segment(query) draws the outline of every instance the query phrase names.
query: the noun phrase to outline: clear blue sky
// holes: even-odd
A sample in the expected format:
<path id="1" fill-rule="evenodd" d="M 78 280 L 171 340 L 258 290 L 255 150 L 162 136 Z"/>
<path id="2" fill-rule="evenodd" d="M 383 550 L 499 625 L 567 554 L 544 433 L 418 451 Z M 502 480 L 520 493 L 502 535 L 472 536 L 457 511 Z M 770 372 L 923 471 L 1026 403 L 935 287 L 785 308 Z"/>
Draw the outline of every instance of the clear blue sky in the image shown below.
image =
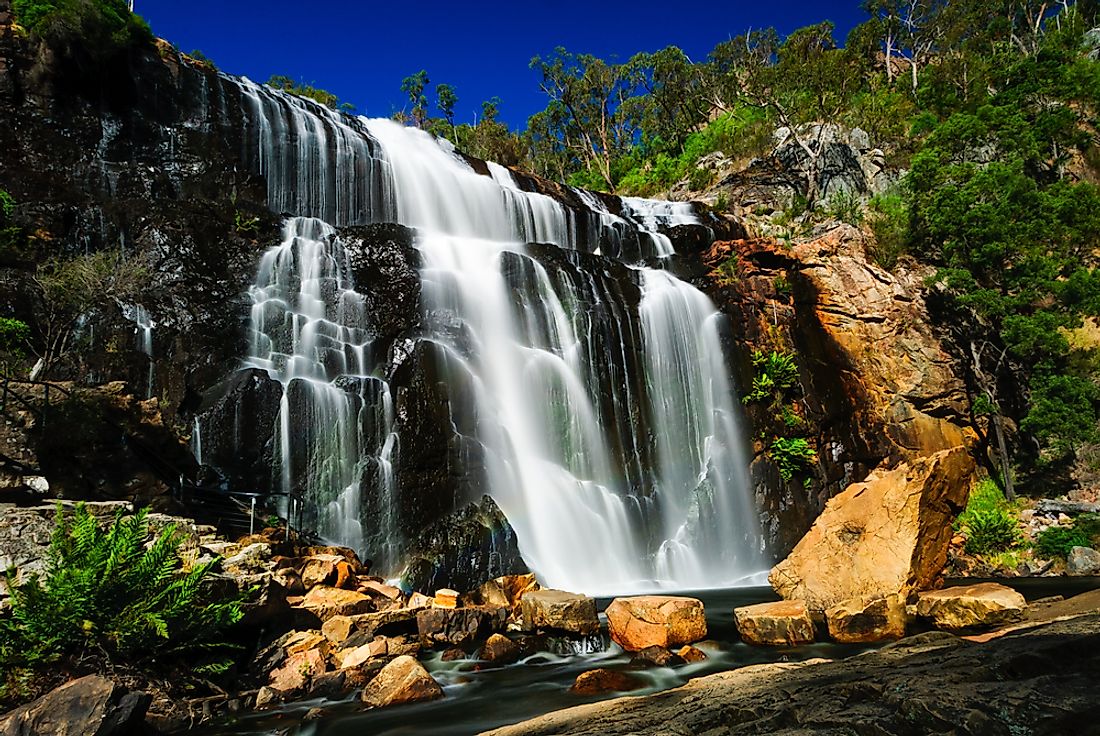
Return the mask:
<path id="1" fill-rule="evenodd" d="M 782 33 L 823 20 L 833 20 L 839 42 L 864 17 L 857 0 L 719 0 L 607 1 L 441 2 L 422 0 L 312 0 L 135 0 L 135 10 L 149 21 L 154 32 L 185 51 L 200 49 L 223 70 L 262 82 L 277 73 L 327 89 L 368 116 L 386 116 L 403 107 L 400 80 L 423 68 L 433 83 L 448 82 L 457 89 L 457 121 L 470 121 L 482 101 L 496 95 L 502 99 L 502 119 L 514 128 L 523 126 L 527 117 L 545 106 L 535 73 L 528 68 L 531 57 L 550 53 L 556 47 L 624 60 L 634 53 L 678 45 L 694 60 L 701 60 L 715 44 L 750 28 L 774 26 Z"/>

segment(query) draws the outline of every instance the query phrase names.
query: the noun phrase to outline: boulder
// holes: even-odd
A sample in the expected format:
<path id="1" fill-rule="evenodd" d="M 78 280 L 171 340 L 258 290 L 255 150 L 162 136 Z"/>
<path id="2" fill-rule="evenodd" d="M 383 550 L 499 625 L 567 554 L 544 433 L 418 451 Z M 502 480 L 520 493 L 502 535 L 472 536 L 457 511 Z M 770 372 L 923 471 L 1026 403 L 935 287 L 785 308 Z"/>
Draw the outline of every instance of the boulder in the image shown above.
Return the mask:
<path id="1" fill-rule="evenodd" d="M 614 692 L 626 692 L 643 688 L 645 684 L 639 678 L 623 672 L 601 668 L 585 672 L 578 676 L 570 689 L 571 693 L 578 695 L 599 695 Z"/>
<path id="2" fill-rule="evenodd" d="M 988 628 L 1021 620 L 1027 612 L 1027 602 L 1021 594 L 1009 587 L 994 583 L 982 583 L 973 585 L 948 588 L 919 594 L 916 609 L 919 616 L 930 619 L 937 628 L 953 631 L 979 627 Z"/>
<path id="3" fill-rule="evenodd" d="M 333 583 L 334 587 L 345 589 L 355 589 L 358 585 L 358 579 L 350 563 L 344 560 L 337 562 L 335 567 L 336 571 L 335 580 Z"/>
<path id="4" fill-rule="evenodd" d="M 288 594 L 296 596 L 305 594 L 306 590 L 300 575 L 297 571 L 292 568 L 280 568 L 273 573 L 273 580 L 282 586 Z"/>
<path id="5" fill-rule="evenodd" d="M 144 718 L 151 699 L 147 693 L 129 691 L 98 675 L 90 675 L 69 682 L 39 698 L 0 717 L 0 736 L 130 736 L 144 732 Z"/>
<path id="6" fill-rule="evenodd" d="M 329 650 L 329 641 L 321 634 L 315 631 L 301 631 L 299 632 L 294 632 L 290 639 L 287 640 L 283 647 L 287 655 L 292 655 L 316 649 L 321 651 L 323 657 L 326 656 Z"/>
<path id="7" fill-rule="evenodd" d="M 1100 551 L 1088 547 L 1074 546 L 1067 557 L 1067 573 L 1070 575 L 1100 575 Z"/>
<path id="8" fill-rule="evenodd" d="M 685 645 L 675 653 L 686 663 L 695 663 L 707 659 L 707 655 L 699 648 L 689 645 Z"/>
<path id="9" fill-rule="evenodd" d="M 325 586 L 317 586 L 310 589 L 300 605 L 304 608 L 312 612 L 323 622 L 328 620 L 335 616 L 351 616 L 370 612 L 373 608 L 372 598 L 361 593 Z"/>
<path id="10" fill-rule="evenodd" d="M 228 571 L 255 571 L 263 569 L 266 563 L 272 556 L 272 549 L 269 543 L 263 542 L 256 542 L 247 545 L 231 557 L 223 559 L 222 568 Z"/>
<path id="11" fill-rule="evenodd" d="M 583 635 L 590 635 L 599 631 L 599 621 L 595 601 L 592 597 L 558 590 L 544 589 L 521 593 L 520 605 L 524 631 L 551 630 Z"/>
<path id="12" fill-rule="evenodd" d="M 303 585 L 307 590 L 320 585 L 333 585 L 337 578 L 337 563 L 346 562 L 344 556 L 329 554 L 318 554 L 308 557 L 303 563 L 300 574 Z"/>
<path id="13" fill-rule="evenodd" d="M 362 694 L 362 700 L 375 708 L 437 699 L 443 697 L 443 691 L 439 685 L 415 658 L 405 655 L 396 658 L 385 666 L 366 687 Z"/>
<path id="14" fill-rule="evenodd" d="M 479 641 L 487 639 L 490 634 L 503 631 L 507 620 L 507 609 L 488 607 L 466 607 L 453 609 L 439 608 L 429 608 L 420 610 L 416 616 L 418 632 L 422 646 L 429 647 L 439 645 L 447 645 L 457 647 L 468 647 Z"/>
<path id="15" fill-rule="evenodd" d="M 432 605 L 438 608 L 449 609 L 453 609 L 457 607 L 459 594 L 457 591 L 445 588 L 436 591 Z"/>
<path id="16" fill-rule="evenodd" d="M 862 599 L 854 599 L 839 604 L 826 610 L 827 625 L 830 637 L 840 643 L 870 643 L 901 638 L 905 635 L 906 627 L 905 603 L 898 595 L 893 595 L 872 600 Z"/>
<path id="17" fill-rule="evenodd" d="M 324 622 L 321 627 L 322 634 L 337 646 L 345 645 L 352 637 L 363 636 L 367 642 L 380 633 L 393 634 L 407 631 L 412 632 L 417 630 L 416 617 L 419 610 L 411 608 L 400 608 L 353 615 L 339 615 L 331 617 Z"/>
<path id="18" fill-rule="evenodd" d="M 410 596 L 408 602 L 408 608 L 416 609 L 430 607 L 433 602 L 433 598 L 422 593 L 414 592 Z"/>
<path id="19" fill-rule="evenodd" d="M 512 664 L 519 660 L 522 653 L 520 646 L 507 637 L 498 633 L 494 633 L 487 639 L 480 652 L 480 660 L 498 665 Z"/>
<path id="20" fill-rule="evenodd" d="M 606 611 L 611 639 L 628 651 L 640 651 L 652 646 L 669 648 L 692 643 L 706 638 L 707 628 L 703 604 L 698 599 L 672 596 L 639 596 L 614 599 Z"/>
<path id="21" fill-rule="evenodd" d="M 750 644 L 768 646 L 794 646 L 812 643 L 815 637 L 814 625 L 805 602 L 800 601 L 778 601 L 735 608 L 733 614 L 738 631 L 743 641 Z"/>
<path id="22" fill-rule="evenodd" d="M 388 645 L 385 637 L 379 637 L 366 644 L 340 652 L 339 666 L 341 669 L 358 667 L 369 660 L 386 656 L 388 652 Z"/>
<path id="23" fill-rule="evenodd" d="M 470 597 L 480 604 L 506 607 L 513 611 L 519 610 L 522 595 L 527 592 L 538 590 L 540 586 L 532 573 L 523 575 L 511 575 L 499 577 L 483 583 Z"/>
<path id="24" fill-rule="evenodd" d="M 367 580 L 360 584 L 360 591 L 372 596 L 398 601 L 402 598 L 402 593 L 400 589 L 390 585 L 371 580 Z"/>
<path id="25" fill-rule="evenodd" d="M 891 470 L 878 470 L 828 501 L 824 511 L 787 558 L 772 569 L 768 580 L 784 599 L 805 601 L 811 610 L 821 611 L 856 598 L 882 598 L 896 593 L 904 598 L 912 591 L 928 588 L 945 565 L 952 521 L 965 503 L 974 469 L 973 459 L 962 446 L 904 463 Z"/>
<path id="26" fill-rule="evenodd" d="M 305 692 L 309 688 L 312 677 L 325 672 L 326 668 L 325 657 L 319 649 L 313 649 L 288 656 L 284 661 L 281 666 L 271 672 L 268 677 L 268 686 L 284 694 Z"/>

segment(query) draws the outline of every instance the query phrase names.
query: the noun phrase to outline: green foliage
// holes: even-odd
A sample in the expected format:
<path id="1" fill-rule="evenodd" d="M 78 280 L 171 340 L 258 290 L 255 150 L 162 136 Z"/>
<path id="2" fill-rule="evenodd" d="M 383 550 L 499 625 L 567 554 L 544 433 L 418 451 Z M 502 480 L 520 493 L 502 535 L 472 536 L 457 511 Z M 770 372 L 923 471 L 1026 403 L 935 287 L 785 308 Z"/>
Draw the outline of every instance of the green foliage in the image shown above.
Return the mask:
<path id="1" fill-rule="evenodd" d="M 907 200 L 903 194 L 895 192 L 876 196 L 869 201 L 866 222 L 874 237 L 873 244 L 870 249 L 870 254 L 877 264 L 887 270 L 893 270 L 901 257 L 908 252 L 909 230 L 909 209 Z"/>
<path id="2" fill-rule="evenodd" d="M 785 393 L 797 385 L 799 381 L 799 372 L 792 353 L 772 351 L 768 352 L 754 350 L 752 360 L 755 371 L 751 392 L 742 399 L 744 403 L 767 401 L 771 402 L 781 400 Z"/>
<path id="3" fill-rule="evenodd" d="M 1071 526 L 1052 526 L 1039 533 L 1035 543 L 1035 550 L 1040 556 L 1048 559 L 1056 557 L 1066 558 L 1074 546 L 1092 547 L 1097 546 L 1100 541 L 1100 515 L 1092 514 L 1085 514 L 1077 517 Z"/>
<path id="4" fill-rule="evenodd" d="M 1020 539 L 1016 515 L 993 480 L 987 478 L 977 485 L 969 496 L 966 509 L 959 515 L 955 522 L 955 528 L 963 531 L 967 534 L 966 551 L 972 554 L 985 556 L 1009 550 L 1018 544 Z"/>
<path id="5" fill-rule="evenodd" d="M 861 198 L 854 192 L 847 190 L 840 190 L 831 195 L 826 203 L 825 210 L 827 216 L 848 224 L 858 227 L 863 223 L 863 204 Z"/>
<path id="6" fill-rule="evenodd" d="M 26 240 L 26 236 L 23 229 L 13 221 L 16 203 L 11 194 L 5 190 L 0 189 L 0 252 L 18 256 Z"/>
<path id="7" fill-rule="evenodd" d="M 427 121 L 427 111 L 428 99 L 425 91 L 431 82 L 425 69 L 420 71 L 403 79 L 401 83 L 401 91 L 407 95 L 412 105 L 411 115 L 414 123 L 417 127 L 424 128 Z"/>
<path id="8" fill-rule="evenodd" d="M 787 481 L 809 469 L 816 460 L 816 453 L 805 438 L 800 437 L 790 438 L 778 437 L 773 440 L 769 451 L 769 455 L 778 467 L 782 478 Z"/>
<path id="9" fill-rule="evenodd" d="M 290 78 L 282 75 L 274 75 L 265 83 L 269 86 L 285 92 L 312 100 L 330 109 L 351 112 L 356 108 L 349 103 L 341 102 L 335 94 L 312 85 L 294 81 Z"/>
<path id="10" fill-rule="evenodd" d="M 18 371 L 17 365 L 26 362 L 26 351 L 30 343 L 31 333 L 29 326 L 24 322 L 15 318 L 0 317 L 0 371 L 9 376 Z"/>
<path id="11" fill-rule="evenodd" d="M 237 233 L 243 235 L 253 235 L 257 233 L 259 228 L 259 217 L 255 216 L 249 216 L 237 210 L 234 215 L 234 228 Z"/>
<path id="12" fill-rule="evenodd" d="M 9 579 L 13 604 L 9 615 L 0 619 L 0 667 L 32 669 L 81 652 L 98 652 L 110 660 L 139 663 L 171 658 L 195 668 L 224 661 L 233 648 L 224 638 L 227 629 L 242 618 L 241 598 L 219 598 L 204 583 L 216 561 L 184 570 L 180 552 L 183 537 L 172 525 L 151 536 L 145 510 L 127 517 L 120 512 L 105 530 L 83 504 L 78 504 L 68 518 L 59 503 L 55 529 L 49 546 L 45 576 L 32 576 L 21 583 Z"/>
<path id="13" fill-rule="evenodd" d="M 100 64 L 132 48 L 150 43 L 153 37 L 148 25 L 138 16 L 130 12 L 126 0 L 13 0 L 12 6 L 17 22 L 33 34 L 45 40 L 53 46 L 72 56 L 84 56 L 93 63 Z"/>

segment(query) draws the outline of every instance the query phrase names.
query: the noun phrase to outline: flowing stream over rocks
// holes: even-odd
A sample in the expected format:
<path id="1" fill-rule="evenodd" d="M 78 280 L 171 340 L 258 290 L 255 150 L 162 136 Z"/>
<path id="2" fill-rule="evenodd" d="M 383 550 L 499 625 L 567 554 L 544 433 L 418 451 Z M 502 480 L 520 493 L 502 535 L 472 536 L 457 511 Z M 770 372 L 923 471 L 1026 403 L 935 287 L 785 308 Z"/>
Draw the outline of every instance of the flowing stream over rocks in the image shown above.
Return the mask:
<path id="1" fill-rule="evenodd" d="M 721 350 L 722 319 L 704 294 L 663 268 L 674 254 L 673 240 L 658 230 L 698 222 L 691 205 L 624 198 L 616 212 L 605 198 L 579 190 L 563 190 L 573 204 L 530 190 L 508 169 L 491 163 L 480 172 L 445 142 L 390 121 L 350 117 L 253 83 L 226 78 L 224 83 L 240 87 L 246 119 L 246 159 L 266 178 L 270 208 L 288 215 L 283 242 L 264 255 L 253 285 L 248 368 L 263 371 L 283 387 L 278 409 L 273 490 L 305 494 L 307 524 L 328 540 L 359 549 L 383 572 L 398 572 L 406 542 L 399 529 L 399 481 L 393 467 L 403 448 L 392 375 L 416 348 L 432 358 L 446 393 L 448 417 L 462 443 L 458 453 L 472 502 L 485 492 L 493 498 L 516 532 L 523 559 L 547 586 L 587 592 L 729 586 L 763 568 L 735 394 Z M 414 229 L 421 291 L 419 334 L 394 347 L 377 341 L 367 295 L 381 283 L 359 283 L 340 227 L 393 222 Z"/>

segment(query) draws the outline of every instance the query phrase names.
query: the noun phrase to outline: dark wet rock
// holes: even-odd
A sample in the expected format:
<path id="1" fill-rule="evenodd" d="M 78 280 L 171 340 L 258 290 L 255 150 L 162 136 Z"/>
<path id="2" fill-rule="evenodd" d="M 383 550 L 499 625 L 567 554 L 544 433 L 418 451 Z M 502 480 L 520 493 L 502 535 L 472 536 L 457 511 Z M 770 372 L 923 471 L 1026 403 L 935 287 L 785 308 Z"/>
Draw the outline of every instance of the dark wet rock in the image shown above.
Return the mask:
<path id="1" fill-rule="evenodd" d="M 633 653 L 632 663 L 648 666 L 671 667 L 683 664 L 684 660 L 678 654 L 674 653 L 663 647 L 657 646 L 650 646 Z"/>
<path id="2" fill-rule="evenodd" d="M 202 410 L 203 442 L 203 459 L 206 464 L 217 467 L 224 473 L 230 486 L 235 489 L 273 490 L 273 468 L 277 468 L 278 416 L 283 389 L 281 384 L 260 369 L 244 369 L 233 373 L 225 380 L 210 390 L 207 404 Z M 239 443 L 238 437 L 247 437 L 249 442 Z"/>
<path id="3" fill-rule="evenodd" d="M 480 652 L 479 658 L 484 661 L 496 665 L 503 665 L 515 663 L 522 655 L 523 647 L 502 634 L 494 633 L 487 639 Z"/>
<path id="4" fill-rule="evenodd" d="M 520 600 L 520 607 L 524 631 L 566 632 L 571 634 L 588 635 L 596 633 L 600 627 L 595 601 L 591 596 L 552 589 L 543 589 L 523 593 Z"/>
<path id="5" fill-rule="evenodd" d="M 151 700 L 147 693 L 129 691 L 98 675 L 90 675 L 67 683 L 38 699 L 0 717 L 0 736 L 121 736 L 137 736 L 145 732 L 144 717 Z"/>
<path id="6" fill-rule="evenodd" d="M 507 618 L 507 609 L 488 607 L 465 607 L 452 609 L 444 608 L 429 608 L 418 611 L 416 618 L 421 644 L 426 647 L 441 645 L 464 648 L 473 646 L 476 642 L 486 640 L 490 635 L 504 630 Z"/>
<path id="7" fill-rule="evenodd" d="M 434 590 L 446 587 L 462 590 L 471 590 L 487 580 L 506 575 L 527 573 L 527 567 L 519 552 L 515 532 L 493 500 L 486 495 L 480 503 L 467 506 L 429 527 L 417 537 L 408 554 L 409 562 L 403 577 L 406 586 L 419 590 Z"/>
<path id="8" fill-rule="evenodd" d="M 628 697 L 567 709 L 489 732 L 493 736 L 579 736 L 585 734 L 654 736 L 667 733 L 671 723 L 680 734 L 771 734 L 852 733 L 898 736 L 920 733 L 953 733 L 959 736 L 1009 736 L 1018 732 L 1046 736 L 1096 732 L 1095 684 L 1100 674 L 1100 615 L 1093 614 L 977 644 L 940 632 L 902 640 L 878 651 L 837 662 L 814 661 L 757 665 L 695 679 L 679 688 L 643 697 Z"/>

